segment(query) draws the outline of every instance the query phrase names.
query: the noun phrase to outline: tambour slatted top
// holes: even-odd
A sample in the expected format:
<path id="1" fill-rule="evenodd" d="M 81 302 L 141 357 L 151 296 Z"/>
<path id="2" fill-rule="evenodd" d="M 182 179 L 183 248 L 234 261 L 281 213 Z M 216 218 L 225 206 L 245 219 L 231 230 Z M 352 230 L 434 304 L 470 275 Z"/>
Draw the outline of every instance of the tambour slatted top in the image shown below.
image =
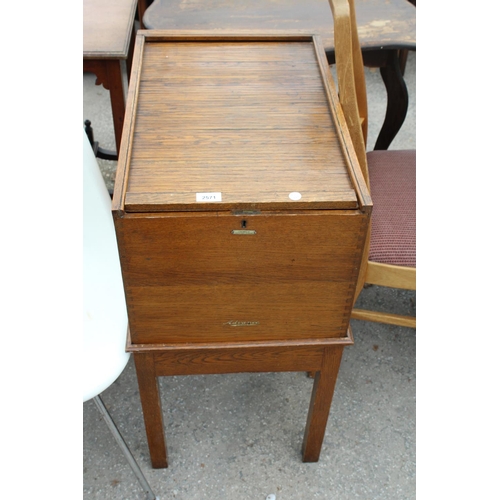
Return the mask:
<path id="1" fill-rule="evenodd" d="M 198 36 L 170 36 L 153 31 L 140 31 L 138 35 L 122 147 L 125 152 L 120 158 L 115 189 L 123 211 L 132 212 L 238 209 L 353 209 L 359 206 L 352 170 L 332 102 L 333 85 L 324 56 L 318 49 L 318 41 L 311 36 Z"/>

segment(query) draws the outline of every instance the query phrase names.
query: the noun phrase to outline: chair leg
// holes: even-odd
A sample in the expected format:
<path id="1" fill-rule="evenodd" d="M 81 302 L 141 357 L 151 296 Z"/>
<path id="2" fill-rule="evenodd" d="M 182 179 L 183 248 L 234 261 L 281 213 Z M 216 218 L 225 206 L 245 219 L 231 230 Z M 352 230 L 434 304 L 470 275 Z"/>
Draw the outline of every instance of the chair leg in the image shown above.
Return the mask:
<path id="1" fill-rule="evenodd" d="M 115 439 L 122 450 L 129 464 L 144 490 L 146 491 L 148 500 L 157 500 L 157 498 L 153 492 L 146 479 L 133 456 L 106 408 L 100 396 L 99 395 L 93 398 L 93 399 Z"/>

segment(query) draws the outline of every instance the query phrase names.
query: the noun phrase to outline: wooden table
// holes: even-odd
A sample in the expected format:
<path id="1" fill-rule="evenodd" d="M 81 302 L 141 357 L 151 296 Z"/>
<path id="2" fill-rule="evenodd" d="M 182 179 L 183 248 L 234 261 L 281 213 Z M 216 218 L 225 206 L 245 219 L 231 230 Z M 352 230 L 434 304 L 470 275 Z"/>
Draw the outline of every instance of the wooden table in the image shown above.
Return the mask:
<path id="1" fill-rule="evenodd" d="M 209 30 L 215 33 L 219 33 L 225 30 L 248 30 L 254 33 L 258 30 L 302 30 L 306 33 L 318 33 L 323 40 L 329 63 L 333 64 L 335 60 L 333 37 L 333 20 L 328 0 L 233 0 L 229 2 L 222 0 L 155 0 L 144 14 L 144 26 L 149 29 L 190 30 Z M 374 149 L 387 149 L 399 130 L 405 119 L 408 106 L 408 92 L 402 75 L 399 57 L 401 51 L 416 50 L 416 11 L 414 6 L 406 0 L 356 0 L 356 10 L 360 41 L 366 67 L 379 67 L 387 90 L 388 100 L 386 117 Z"/>
<path id="2" fill-rule="evenodd" d="M 118 155 L 120 146 L 125 113 L 125 102 L 126 96 L 122 70 L 124 65 L 127 78 L 129 78 L 133 54 L 133 38 L 135 31 L 134 23 L 138 0 L 83 0 L 83 71 L 92 73 L 96 75 L 96 85 L 102 84 L 110 93 L 110 97 L 114 128 L 116 148 L 116 153 L 98 149 L 98 156 L 114 160 Z"/>
<path id="3" fill-rule="evenodd" d="M 303 461 L 318 461 L 343 349 L 352 343 L 349 322 L 372 205 L 339 104 L 321 39 L 310 35 L 284 34 L 218 36 L 208 32 L 182 36 L 155 30 L 138 31 L 121 154 L 118 163 L 112 209 L 116 228 L 129 320 L 128 349 L 134 356 L 151 459 L 155 469 L 168 466 L 157 377 L 171 375 L 280 371 L 314 372 L 315 378 L 303 445 Z"/>

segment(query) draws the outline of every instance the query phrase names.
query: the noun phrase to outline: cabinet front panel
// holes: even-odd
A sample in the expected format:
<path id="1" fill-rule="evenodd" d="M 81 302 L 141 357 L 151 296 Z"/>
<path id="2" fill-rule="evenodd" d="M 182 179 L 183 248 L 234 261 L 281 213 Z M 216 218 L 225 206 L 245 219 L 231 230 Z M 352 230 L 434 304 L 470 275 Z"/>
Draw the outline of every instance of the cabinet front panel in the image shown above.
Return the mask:
<path id="1" fill-rule="evenodd" d="M 290 214 L 232 215 L 228 213 L 148 216 L 118 219 L 117 224 L 132 343 L 226 342 L 256 340 L 281 340 L 336 337 L 343 337 L 347 329 L 366 227 L 366 216 L 357 212 L 326 212 L 310 214 Z"/>

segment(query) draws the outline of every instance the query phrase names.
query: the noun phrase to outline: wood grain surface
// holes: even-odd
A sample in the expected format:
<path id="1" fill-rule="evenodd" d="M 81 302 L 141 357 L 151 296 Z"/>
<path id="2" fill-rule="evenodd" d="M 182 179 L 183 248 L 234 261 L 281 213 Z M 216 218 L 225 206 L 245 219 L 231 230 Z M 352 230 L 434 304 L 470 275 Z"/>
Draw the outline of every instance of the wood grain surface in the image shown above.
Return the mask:
<path id="1" fill-rule="evenodd" d="M 306 33 L 318 33 L 324 41 L 326 50 L 333 50 L 333 18 L 327 0 L 187 0 L 155 0 L 144 15 L 144 25 L 150 29 L 187 30 L 209 30 L 217 32 L 228 30 L 245 30 L 249 31 L 262 30 L 302 30 Z M 416 45 L 416 9 L 406 0 L 356 0 L 361 47 L 366 48 L 379 49 L 383 47 L 415 50 Z"/>
<path id="2" fill-rule="evenodd" d="M 338 211 L 305 211 L 301 213 L 263 213 L 259 215 L 236 215 L 218 212 L 210 216 L 203 214 L 159 214 L 147 217 L 135 216 L 116 219 L 119 237 L 132 343 L 226 342 L 231 341 L 343 337 L 346 331 L 353 300 L 359 262 L 364 242 L 368 217 L 360 212 Z M 256 234 L 242 235 L 231 233 L 244 225 Z"/>
<path id="3" fill-rule="evenodd" d="M 133 25 L 137 8 L 137 0 L 83 0 L 83 59 L 127 59 L 129 44 L 134 42 L 131 38 Z"/>
<path id="4" fill-rule="evenodd" d="M 155 373 L 155 363 L 154 354 L 148 353 L 134 354 L 134 361 L 136 370 L 147 437 L 152 465 L 155 468 L 166 468 L 168 465 L 168 455 L 166 442 L 164 432 L 163 415 L 158 380 Z"/>
<path id="5" fill-rule="evenodd" d="M 282 43 L 278 42 L 213 42 L 157 43 L 145 43 L 141 68 L 125 205 L 126 211 L 203 210 L 234 208 L 357 208 L 357 198 L 349 176 L 345 158 L 331 114 L 314 46 L 311 42 Z M 196 193 L 220 193 L 221 203 L 213 204 L 196 202 Z M 292 201 L 289 193 L 300 193 L 300 200 Z"/>
<path id="6" fill-rule="evenodd" d="M 249 371 L 307 371 L 316 373 L 304 440 L 304 461 L 318 461 L 343 348 L 352 343 L 349 322 L 371 210 L 371 201 L 340 106 L 320 39 L 309 35 L 192 35 L 142 31 L 138 32 L 122 144 L 112 206 L 118 242 L 129 320 L 128 350 L 134 354 L 153 468 L 168 466 L 157 377 L 176 374 L 231 373 Z M 214 195 L 213 201 L 204 199 L 203 194 Z"/>
<path id="7" fill-rule="evenodd" d="M 113 204 L 133 344 L 191 343 L 342 338 L 347 330 L 371 208 L 371 203 L 339 105 L 322 46 L 314 37 L 290 35 L 221 37 L 199 34 L 193 39 L 185 35 L 143 31 L 138 35 L 123 143 L 126 153 L 120 158 Z M 221 198 L 214 202 L 198 201 L 199 193 L 216 193 Z M 300 193 L 298 201 L 291 198 L 290 193 Z"/>

